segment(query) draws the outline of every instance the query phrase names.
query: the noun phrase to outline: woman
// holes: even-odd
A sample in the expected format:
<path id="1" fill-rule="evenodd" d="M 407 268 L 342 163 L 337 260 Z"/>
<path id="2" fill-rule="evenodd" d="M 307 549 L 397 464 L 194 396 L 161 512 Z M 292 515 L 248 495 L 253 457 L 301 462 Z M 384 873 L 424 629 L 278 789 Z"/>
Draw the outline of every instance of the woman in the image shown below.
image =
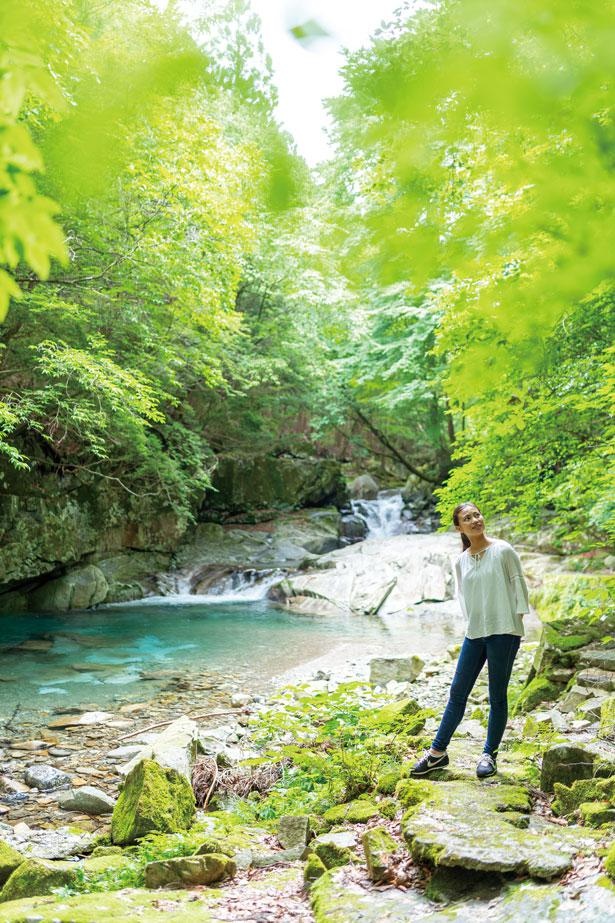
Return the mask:
<path id="1" fill-rule="evenodd" d="M 449 759 L 446 750 L 453 734 L 463 717 L 469 695 L 484 665 L 488 663 L 489 695 L 490 707 L 486 743 L 476 771 L 478 778 L 485 778 L 497 772 L 497 755 L 508 717 L 507 692 L 513 664 L 523 633 L 522 615 L 529 612 L 528 593 L 519 557 L 508 542 L 485 536 L 483 516 L 475 504 L 467 502 L 456 507 L 453 514 L 454 526 L 461 535 L 463 551 L 457 559 L 455 567 L 460 605 L 467 620 L 467 629 L 450 691 L 449 699 L 438 731 L 430 748 L 412 769 L 411 776 L 420 777 L 448 765 Z"/>

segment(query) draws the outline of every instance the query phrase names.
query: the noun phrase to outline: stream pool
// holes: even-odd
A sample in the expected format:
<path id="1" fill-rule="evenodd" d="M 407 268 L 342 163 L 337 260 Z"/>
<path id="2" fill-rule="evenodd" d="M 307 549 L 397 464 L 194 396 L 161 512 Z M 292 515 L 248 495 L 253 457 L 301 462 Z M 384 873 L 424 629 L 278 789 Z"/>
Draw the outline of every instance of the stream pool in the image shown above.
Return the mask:
<path id="1" fill-rule="evenodd" d="M 18 705 L 21 713 L 47 711 L 88 703 L 94 708 L 112 707 L 113 703 L 149 699 L 168 682 L 171 673 L 223 683 L 236 683 L 248 690 L 256 691 L 269 681 L 309 661 L 339 652 L 350 658 L 418 653 L 422 655 L 442 651 L 463 636 L 463 624 L 455 602 L 417 607 L 412 613 L 392 618 L 295 614 L 265 601 L 205 602 L 194 597 L 162 598 L 63 614 L 6 615 L 2 617 L 3 637 L 0 653 L 0 720 L 6 720 Z M 143 674 L 161 674 L 144 678 Z"/>

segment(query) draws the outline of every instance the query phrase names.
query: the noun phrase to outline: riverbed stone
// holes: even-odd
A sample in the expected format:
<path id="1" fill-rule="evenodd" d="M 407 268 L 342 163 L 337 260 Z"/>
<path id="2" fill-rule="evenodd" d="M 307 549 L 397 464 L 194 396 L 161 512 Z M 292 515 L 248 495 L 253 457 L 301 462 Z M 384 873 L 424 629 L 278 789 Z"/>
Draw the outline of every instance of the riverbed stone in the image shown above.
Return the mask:
<path id="1" fill-rule="evenodd" d="M 310 819 L 308 815 L 285 815 L 279 818 L 277 837 L 282 847 L 286 849 L 300 846 L 305 847 L 310 837 Z"/>
<path id="2" fill-rule="evenodd" d="M 91 815 L 107 814 L 112 812 L 116 803 L 114 799 L 102 790 L 92 786 L 85 785 L 78 788 L 59 793 L 58 798 L 59 807 L 63 810 L 78 812 Z"/>
<path id="3" fill-rule="evenodd" d="M 425 661 L 417 655 L 408 657 L 374 658 L 369 662 L 370 672 L 369 679 L 370 683 L 385 687 L 389 681 L 402 682 L 413 682 L 420 674 L 425 665 Z"/>
<path id="4" fill-rule="evenodd" d="M 52 765 L 41 763 L 37 763 L 27 767 L 24 774 L 25 781 L 28 786 L 37 788 L 41 791 L 51 791 L 69 783 L 71 778 L 69 774 L 58 769 Z"/>
<path id="5" fill-rule="evenodd" d="M 35 859 L 27 859 L 13 872 L 6 882 L 0 894 L 0 902 L 6 902 L 34 896 L 50 894 L 53 889 L 77 884 L 77 866 L 69 867 Z"/>
<path id="6" fill-rule="evenodd" d="M 210 909 L 215 898 L 207 891 L 182 890 L 148 891 L 144 889 L 123 889 L 117 892 L 77 894 L 69 897 L 50 895 L 16 901 L 0 906 L 0 923 L 56 923 L 72 921 L 76 923 L 136 923 L 157 923 L 160 919 L 168 923 L 211 923 Z M 164 910 L 160 907 L 164 899 Z"/>
<path id="7" fill-rule="evenodd" d="M 563 713 L 572 713 L 576 711 L 580 704 L 581 704 L 592 696 L 591 691 L 584 686 L 574 685 L 558 703 L 559 710 Z"/>
<path id="8" fill-rule="evenodd" d="M 119 768 L 120 773 L 127 776 L 137 764 L 144 760 L 154 760 L 161 766 L 172 769 L 184 776 L 189 781 L 191 777 L 192 767 L 197 754 L 202 751 L 199 741 L 200 732 L 197 724 L 187 716 L 181 716 L 171 723 L 148 743 L 143 746 L 138 753 L 133 756 L 126 765 Z"/>
<path id="9" fill-rule="evenodd" d="M 236 872 L 236 866 L 233 860 L 226 855 L 210 853 L 204 855 L 172 858 L 148 863 L 145 868 L 145 887 L 153 889 L 169 886 L 182 887 L 191 887 L 210 884 L 234 876 Z"/>
<path id="10" fill-rule="evenodd" d="M 545 751 L 543 755 L 541 771 L 541 789 L 546 792 L 553 792 L 554 783 L 558 782 L 564 785 L 570 785 L 576 780 L 593 778 L 594 770 L 595 753 L 587 747 L 577 744 L 562 743 L 554 746 Z"/>
<path id="11" fill-rule="evenodd" d="M 611 692 L 615 690 L 615 671 L 593 667 L 580 671 L 577 675 L 577 681 L 578 685 L 588 687 L 589 690 L 603 690 Z"/>
<path id="12" fill-rule="evenodd" d="M 581 845 L 584 836 L 575 829 L 560 828 L 550 825 L 524 828 L 519 826 L 520 814 L 528 814 L 530 807 L 529 794 L 522 787 L 505 784 L 490 784 L 454 781 L 443 784 L 432 783 L 428 797 L 409 809 L 402 822 L 402 831 L 415 860 L 429 862 L 437 866 L 456 866 L 477 871 L 524 874 L 541 879 L 549 879 L 562 874 L 571 867 L 573 857 Z"/>
<path id="13" fill-rule="evenodd" d="M 579 659 L 579 663 L 584 666 L 595 668 L 608 671 L 615 671 L 615 648 L 585 648 L 581 653 Z"/>
<path id="14" fill-rule="evenodd" d="M 115 845 L 128 845 L 150 832 L 161 832 L 176 833 L 189 829 L 195 815 L 195 800 L 191 785 L 185 777 L 174 769 L 163 767 L 153 760 L 144 759 L 135 766 L 128 775 L 114 809 L 111 824 L 111 836 Z"/>

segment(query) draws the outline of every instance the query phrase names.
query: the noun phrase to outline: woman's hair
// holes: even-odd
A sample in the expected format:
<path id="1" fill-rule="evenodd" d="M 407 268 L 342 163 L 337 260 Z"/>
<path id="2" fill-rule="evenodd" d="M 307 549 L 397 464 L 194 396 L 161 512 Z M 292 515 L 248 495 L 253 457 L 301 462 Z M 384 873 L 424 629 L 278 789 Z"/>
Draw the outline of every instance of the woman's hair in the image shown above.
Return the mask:
<path id="1" fill-rule="evenodd" d="M 453 512 L 453 521 L 455 526 L 459 526 L 459 516 L 462 510 L 463 509 L 468 506 L 472 506 L 478 509 L 477 505 L 471 501 L 467 501 L 458 505 Z M 461 533 L 462 547 L 462 551 L 470 547 L 471 543 L 467 536 L 463 533 Z"/>

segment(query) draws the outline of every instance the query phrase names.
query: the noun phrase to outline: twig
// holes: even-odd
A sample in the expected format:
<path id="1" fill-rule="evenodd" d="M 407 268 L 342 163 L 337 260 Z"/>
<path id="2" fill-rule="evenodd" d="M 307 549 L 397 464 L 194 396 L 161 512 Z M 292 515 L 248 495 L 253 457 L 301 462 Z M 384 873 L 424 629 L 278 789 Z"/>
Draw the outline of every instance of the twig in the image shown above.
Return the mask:
<path id="1" fill-rule="evenodd" d="M 212 781 L 205 798 L 203 804 L 203 809 L 206 810 L 211 796 L 215 787 L 217 783 L 219 773 L 217 763 L 214 759 L 214 773 Z"/>
<path id="2" fill-rule="evenodd" d="M 121 741 L 138 735 L 160 727 L 164 727 L 170 725 L 176 719 L 174 718 L 167 721 L 157 723 L 138 730 L 122 736 L 117 740 Z M 237 714 L 239 710 L 235 709 L 231 711 L 221 711 L 208 713 L 195 716 L 189 715 L 187 717 L 193 720 L 198 720 L 211 717 L 225 716 L 231 714 Z"/>

